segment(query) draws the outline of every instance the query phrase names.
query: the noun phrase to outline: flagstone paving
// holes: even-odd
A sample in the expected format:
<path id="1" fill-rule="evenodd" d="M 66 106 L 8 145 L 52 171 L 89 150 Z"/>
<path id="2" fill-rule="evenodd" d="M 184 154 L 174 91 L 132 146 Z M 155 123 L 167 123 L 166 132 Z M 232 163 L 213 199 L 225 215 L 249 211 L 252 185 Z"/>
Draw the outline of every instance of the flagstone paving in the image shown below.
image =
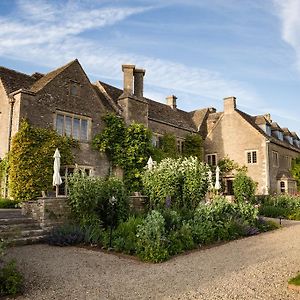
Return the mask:
<path id="1" fill-rule="evenodd" d="M 137 260 L 82 248 L 70 247 L 62 248 L 45 245 L 34 245 L 18 247 L 9 249 L 9 256 L 16 258 L 18 265 L 25 275 L 26 279 L 26 289 L 25 294 L 16 299 L 98 299 L 233 299 L 256 299 L 267 300 L 300 299 L 300 293 L 287 289 L 287 280 L 300 271 L 300 222 L 289 222 L 287 226 L 279 230 L 231 242 L 205 250 L 198 250 L 186 255 L 178 256 L 162 264 L 154 264 L 144 263 Z"/>

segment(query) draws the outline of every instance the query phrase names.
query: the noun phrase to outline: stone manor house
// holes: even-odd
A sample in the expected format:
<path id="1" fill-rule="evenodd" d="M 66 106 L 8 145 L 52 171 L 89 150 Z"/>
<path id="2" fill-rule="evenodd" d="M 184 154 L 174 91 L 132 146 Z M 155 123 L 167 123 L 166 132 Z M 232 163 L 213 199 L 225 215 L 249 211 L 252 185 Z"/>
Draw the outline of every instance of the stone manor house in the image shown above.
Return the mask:
<path id="1" fill-rule="evenodd" d="M 178 109 L 175 96 L 168 96 L 165 104 L 143 97 L 143 81 L 145 70 L 137 68 L 133 65 L 123 65 L 122 70 L 124 74 L 124 86 L 123 90 L 99 81 L 91 83 L 77 59 L 47 74 L 36 73 L 29 75 L 5 68 L 0 66 L 0 159 L 9 151 L 12 138 L 18 130 L 21 120 L 27 118 L 32 125 L 55 129 L 59 134 L 71 136 L 80 142 L 80 149 L 74 150 L 76 165 L 89 175 L 104 176 L 108 174 L 110 165 L 105 155 L 93 150 L 90 143 L 94 135 L 100 132 L 104 126 L 102 117 L 109 112 L 113 112 L 123 117 L 126 123 L 137 122 L 142 123 L 153 131 L 153 144 L 159 146 L 160 137 L 165 133 L 173 133 L 177 139 L 178 150 L 181 151 L 185 136 L 189 133 L 201 135 L 204 141 L 204 160 L 211 165 L 215 166 L 219 160 L 227 156 L 239 164 L 247 166 L 249 175 L 258 183 L 257 194 L 266 194 L 276 192 L 288 192 L 292 193 L 296 191 L 296 183 L 290 174 L 291 160 L 300 154 L 300 141 L 296 133 L 290 131 L 286 128 L 281 128 L 277 123 L 272 121 L 270 114 L 251 116 L 237 109 L 235 97 L 224 98 L 224 112 L 218 112 L 213 108 L 203 108 L 189 112 Z M 225 177 L 226 194 L 232 194 L 232 182 L 234 175 Z M 74 170 L 74 166 L 64 166 L 61 173 L 63 177 Z M 64 194 L 63 185 L 60 192 Z"/>

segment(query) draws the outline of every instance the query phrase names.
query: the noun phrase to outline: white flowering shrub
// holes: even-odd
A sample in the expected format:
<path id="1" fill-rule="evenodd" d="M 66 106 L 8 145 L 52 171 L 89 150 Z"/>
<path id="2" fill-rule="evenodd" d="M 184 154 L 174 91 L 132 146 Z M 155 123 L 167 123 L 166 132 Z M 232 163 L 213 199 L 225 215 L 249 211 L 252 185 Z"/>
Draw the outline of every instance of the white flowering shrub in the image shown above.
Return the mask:
<path id="1" fill-rule="evenodd" d="M 166 206 L 178 209 L 195 209 L 199 203 L 204 197 L 207 191 L 208 185 L 208 173 L 209 169 L 207 165 L 202 162 L 196 157 L 189 157 L 187 158 L 181 158 L 175 159 L 167 158 L 163 160 L 151 170 L 146 170 L 142 177 L 145 193 L 149 196 L 151 208 L 155 209 L 162 208 Z"/>

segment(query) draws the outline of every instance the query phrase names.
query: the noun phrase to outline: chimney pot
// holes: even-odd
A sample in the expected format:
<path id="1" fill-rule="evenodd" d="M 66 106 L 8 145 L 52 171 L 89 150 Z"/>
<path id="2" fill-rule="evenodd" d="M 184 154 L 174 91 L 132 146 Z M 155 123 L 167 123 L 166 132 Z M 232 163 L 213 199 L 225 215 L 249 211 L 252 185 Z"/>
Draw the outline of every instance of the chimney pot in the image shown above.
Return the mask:
<path id="1" fill-rule="evenodd" d="M 133 77 L 135 66 L 136 65 L 131 65 L 125 64 L 123 65 L 122 66 L 122 70 L 124 74 L 124 93 L 131 95 L 133 94 Z"/>
<path id="2" fill-rule="evenodd" d="M 228 97 L 224 98 L 224 114 L 226 114 L 233 113 L 236 109 L 236 97 L 230 96 L 232 97 Z"/>
<path id="3" fill-rule="evenodd" d="M 143 69 L 134 69 L 134 95 L 139 98 L 143 98 L 143 78 L 145 74 L 145 70 Z"/>
<path id="4" fill-rule="evenodd" d="M 177 104 L 176 103 L 177 97 L 175 95 L 171 95 L 171 96 L 166 97 L 167 106 L 168 104 L 172 109 L 176 109 L 177 108 Z"/>

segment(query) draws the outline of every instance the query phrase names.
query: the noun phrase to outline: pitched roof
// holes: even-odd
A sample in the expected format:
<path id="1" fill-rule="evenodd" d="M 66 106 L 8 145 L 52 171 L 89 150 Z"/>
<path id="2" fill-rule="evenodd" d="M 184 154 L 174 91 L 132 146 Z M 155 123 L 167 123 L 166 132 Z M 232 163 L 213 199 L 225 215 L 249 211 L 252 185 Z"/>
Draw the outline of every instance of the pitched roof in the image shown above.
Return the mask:
<path id="1" fill-rule="evenodd" d="M 190 113 L 179 109 L 173 109 L 169 106 L 165 104 L 147 98 L 143 98 L 148 102 L 149 114 L 149 118 L 159 122 L 167 123 L 172 125 L 178 127 L 192 131 L 198 131 L 191 117 Z M 101 81 L 99 82 L 102 86 L 110 97 L 114 100 L 114 101 L 117 106 L 117 101 L 124 91 Z M 104 102 L 107 107 L 111 106 L 105 98 Z M 102 97 L 102 99 L 106 97 Z"/>
<path id="2" fill-rule="evenodd" d="M 292 138 L 292 135 L 288 128 L 282 128 L 283 134 L 286 136 L 291 136 Z"/>
<path id="3" fill-rule="evenodd" d="M 300 149 L 292 145 L 285 141 L 278 140 L 278 139 L 272 136 L 267 135 L 255 122 L 255 117 L 257 116 L 251 116 L 237 109 L 235 110 L 251 125 L 260 133 L 269 140 L 274 143 L 284 147 L 290 149 L 294 151 L 300 152 Z"/>
<path id="4" fill-rule="evenodd" d="M 283 132 L 283 131 L 279 125 L 277 124 L 279 123 L 273 122 L 272 121 L 271 127 L 272 131 L 278 131 Z"/>
<path id="5" fill-rule="evenodd" d="M 264 115 L 259 115 L 251 117 L 253 118 L 255 123 L 258 125 L 263 125 L 268 124 L 266 125 L 271 125 L 270 123 Z"/>
<path id="6" fill-rule="evenodd" d="M 35 78 L 29 75 L 9 69 L 0 66 L 0 79 L 1 79 L 5 89 L 8 94 L 15 91 L 23 88 L 24 89 L 29 89 L 33 83 L 37 82 Z"/>
<path id="7" fill-rule="evenodd" d="M 76 59 L 74 60 L 63 66 L 50 72 L 45 75 L 31 86 L 30 91 L 35 92 L 35 93 L 41 90 L 42 89 L 57 76 L 62 72 L 68 67 L 74 63 L 79 61 Z"/>

